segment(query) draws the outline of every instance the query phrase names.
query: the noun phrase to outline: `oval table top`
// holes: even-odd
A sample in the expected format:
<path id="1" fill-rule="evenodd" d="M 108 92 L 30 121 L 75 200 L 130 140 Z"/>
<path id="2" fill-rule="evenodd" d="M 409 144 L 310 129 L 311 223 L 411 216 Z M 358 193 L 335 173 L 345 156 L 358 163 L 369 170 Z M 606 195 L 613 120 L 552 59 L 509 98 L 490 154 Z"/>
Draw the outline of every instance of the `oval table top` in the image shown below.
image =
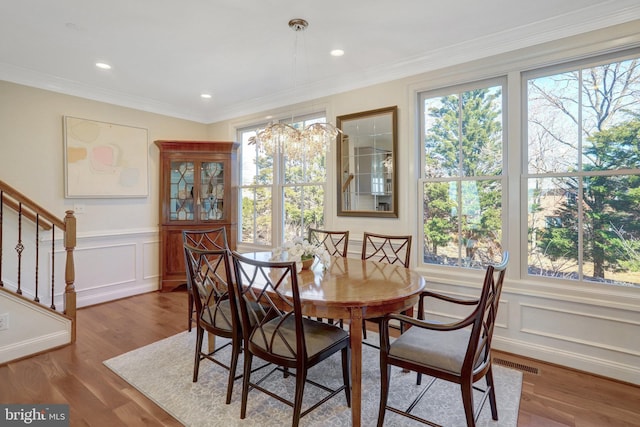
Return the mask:
<path id="1" fill-rule="evenodd" d="M 311 316 L 349 319 L 351 308 L 363 308 L 363 318 L 378 317 L 391 312 L 401 311 L 411 305 L 425 286 L 424 278 L 419 274 L 403 266 L 353 258 L 331 257 L 330 265 L 326 270 L 319 259 L 315 260 L 311 268 L 298 272 L 298 281 L 304 313 Z M 271 252 L 254 252 L 241 255 L 264 261 L 271 259 Z"/>

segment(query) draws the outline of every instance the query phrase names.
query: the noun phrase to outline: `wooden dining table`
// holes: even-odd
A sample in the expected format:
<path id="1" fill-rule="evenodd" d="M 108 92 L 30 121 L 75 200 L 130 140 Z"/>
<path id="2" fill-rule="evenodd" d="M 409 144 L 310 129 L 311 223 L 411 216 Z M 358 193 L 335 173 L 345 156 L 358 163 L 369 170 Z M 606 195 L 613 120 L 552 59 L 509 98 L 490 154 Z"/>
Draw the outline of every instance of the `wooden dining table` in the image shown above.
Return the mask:
<path id="1" fill-rule="evenodd" d="M 424 278 L 416 272 L 403 266 L 353 258 L 332 257 L 327 268 L 317 259 L 310 269 L 299 271 L 298 278 L 303 314 L 314 317 L 329 319 L 342 319 L 348 322 L 351 348 L 351 378 L 352 384 L 351 398 L 352 426 L 357 427 L 361 425 L 362 384 L 362 355 L 363 323 L 368 318 L 380 317 L 393 312 L 400 312 L 414 307 L 425 284 Z M 242 255 L 268 261 L 271 257 L 271 252 L 254 252 Z"/>

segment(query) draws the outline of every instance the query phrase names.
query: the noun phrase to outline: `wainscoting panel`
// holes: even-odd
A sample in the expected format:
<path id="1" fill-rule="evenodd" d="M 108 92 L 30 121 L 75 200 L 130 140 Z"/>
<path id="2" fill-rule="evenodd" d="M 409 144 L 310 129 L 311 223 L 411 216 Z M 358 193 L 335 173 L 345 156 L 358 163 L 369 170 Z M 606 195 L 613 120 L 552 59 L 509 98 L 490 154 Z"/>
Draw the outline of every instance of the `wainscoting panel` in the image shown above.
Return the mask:
<path id="1" fill-rule="evenodd" d="M 75 252 L 76 276 L 76 291 L 80 294 L 86 291 L 132 283 L 136 281 L 136 242 L 130 242 L 119 244 L 108 244 L 97 246 L 78 247 Z"/>
<path id="2" fill-rule="evenodd" d="M 131 232 L 119 231 L 111 235 L 101 234 L 78 236 L 76 248 L 74 252 L 77 301 L 77 307 L 88 306 L 143 293 L 159 290 L 158 246 L 158 231 L 140 231 L 136 230 Z M 65 258 L 64 251 L 62 248 L 56 255 L 56 262 L 55 273 L 57 282 L 64 284 L 64 266 Z M 56 285 L 56 301 L 62 302 L 64 287 Z"/>
<path id="3" fill-rule="evenodd" d="M 159 259 L 159 253 L 160 243 L 158 239 L 146 241 L 142 244 L 143 256 L 143 280 L 156 280 L 159 282 L 160 278 L 158 261 Z"/>
<path id="4" fill-rule="evenodd" d="M 526 333 L 574 344 L 583 345 L 604 350 L 625 353 L 633 356 L 640 357 L 640 353 L 637 347 L 637 333 L 640 327 L 640 322 L 613 316 L 596 315 L 591 312 L 575 310 L 570 311 L 528 304 L 521 304 L 521 310 L 522 320 L 521 331 Z M 611 333 L 611 331 L 618 331 L 621 333 Z"/>

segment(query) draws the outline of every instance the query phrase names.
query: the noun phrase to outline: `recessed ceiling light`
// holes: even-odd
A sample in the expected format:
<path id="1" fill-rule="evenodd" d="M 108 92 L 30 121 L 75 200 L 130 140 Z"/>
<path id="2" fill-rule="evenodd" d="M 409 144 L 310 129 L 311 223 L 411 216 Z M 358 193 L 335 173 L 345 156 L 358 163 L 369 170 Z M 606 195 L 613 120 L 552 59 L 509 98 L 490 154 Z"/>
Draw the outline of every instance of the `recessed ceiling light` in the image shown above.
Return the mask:
<path id="1" fill-rule="evenodd" d="M 98 62 L 95 64 L 97 68 L 108 70 L 112 68 L 109 64 L 102 62 Z"/>
<path id="2" fill-rule="evenodd" d="M 335 49 L 330 52 L 330 53 L 332 56 L 337 57 L 343 56 L 345 52 L 341 49 Z"/>
<path id="3" fill-rule="evenodd" d="M 212 98 L 212 95 L 207 93 L 203 93 L 199 96 L 204 99 L 208 99 Z"/>

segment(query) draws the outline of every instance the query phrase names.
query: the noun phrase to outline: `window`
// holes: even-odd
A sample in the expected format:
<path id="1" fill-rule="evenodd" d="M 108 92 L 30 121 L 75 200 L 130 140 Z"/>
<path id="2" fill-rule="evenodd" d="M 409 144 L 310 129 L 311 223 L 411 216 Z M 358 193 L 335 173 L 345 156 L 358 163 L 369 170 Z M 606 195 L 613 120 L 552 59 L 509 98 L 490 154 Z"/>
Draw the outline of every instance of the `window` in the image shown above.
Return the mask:
<path id="1" fill-rule="evenodd" d="M 632 286 L 640 284 L 640 63 L 636 52 L 634 56 L 603 59 L 569 67 L 540 70 L 526 75 L 527 146 L 523 151 L 526 156 L 528 253 L 528 275 Z"/>
<path id="2" fill-rule="evenodd" d="M 265 123 L 239 130 L 238 137 L 242 144 L 240 156 L 241 166 L 240 190 L 239 197 L 241 202 L 240 223 L 240 242 L 255 245 L 278 246 L 296 236 L 306 236 L 309 227 L 323 228 L 324 218 L 326 169 L 325 164 L 327 154 L 314 145 L 297 146 L 289 144 L 280 152 L 271 148 L 250 143 L 250 139 L 259 130 L 265 127 Z M 293 126 L 298 128 L 326 120 L 322 114 L 294 118 Z"/>
<path id="3" fill-rule="evenodd" d="M 474 268 L 483 268 L 486 262 L 496 261 L 501 258 L 503 220 L 502 215 L 503 163 L 503 89 L 504 81 L 500 80 L 424 93 L 420 97 L 420 112 L 423 141 L 422 166 L 423 175 L 420 185 L 422 192 L 422 214 L 424 263 Z"/>

